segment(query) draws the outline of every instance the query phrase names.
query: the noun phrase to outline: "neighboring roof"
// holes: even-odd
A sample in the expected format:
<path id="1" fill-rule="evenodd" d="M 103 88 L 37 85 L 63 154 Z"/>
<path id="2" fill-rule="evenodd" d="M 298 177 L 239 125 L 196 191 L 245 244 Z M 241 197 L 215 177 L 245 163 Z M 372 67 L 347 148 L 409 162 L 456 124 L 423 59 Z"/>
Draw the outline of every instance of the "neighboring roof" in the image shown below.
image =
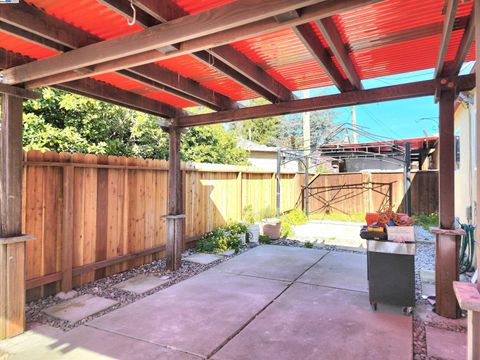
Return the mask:
<path id="1" fill-rule="evenodd" d="M 350 150 L 355 148 L 358 149 L 362 149 L 368 151 L 372 151 L 374 150 L 382 152 L 389 152 L 396 148 L 403 147 L 406 143 L 410 143 L 410 147 L 412 151 L 420 150 L 426 148 L 432 148 L 437 144 L 438 140 L 438 136 L 430 136 L 428 137 L 410 138 L 404 139 L 400 139 L 388 141 L 376 142 L 369 142 L 353 144 L 328 144 L 321 146 L 321 150 L 336 149 L 340 149 L 344 148 Z"/>
<path id="2" fill-rule="evenodd" d="M 273 153 L 277 152 L 278 148 L 256 143 L 252 141 L 243 139 L 240 139 L 237 144 L 238 146 L 239 147 L 248 151 L 265 152 L 269 152 Z"/>
<path id="3" fill-rule="evenodd" d="M 332 16 L 331 21 L 336 27 L 360 80 L 426 69 L 435 67 L 438 55 L 444 19 L 444 0 L 385 0 Z M 288 26 L 284 29 L 231 43 L 230 48 L 237 51 L 289 91 L 328 86 L 333 84 L 331 79 L 326 73 L 292 28 Z M 31 6 L 84 32 L 99 40 L 111 39 L 127 34 L 140 31 L 144 28 L 138 24 L 128 26 L 126 18 L 113 8 L 118 4 L 124 4 L 129 15 L 128 1 L 94 0 L 24 0 L 24 5 Z M 198 55 L 183 55 L 153 63 L 156 67 L 167 70 L 191 80 L 205 88 L 236 101 L 259 97 L 258 93 L 220 70 L 213 55 L 202 61 Z M 117 72 L 98 75 L 93 78 L 131 92 L 178 107 L 183 108 L 198 104 L 195 99 L 178 96 L 173 92 L 153 87 Z M 52 46 L 52 40 L 35 42 L 35 36 L 21 38 L 8 31 L 9 27 L 5 25 L 0 32 L 0 48 L 35 59 L 43 59 L 59 54 L 58 45 Z M 472 10 L 473 1 L 465 1 L 459 3 L 451 38 L 446 53 L 445 62 L 454 61 L 468 18 Z M 170 0 L 185 15 L 201 12 L 234 2 L 230 0 Z M 309 22 L 318 42 L 324 46 L 343 77 L 347 77 L 331 49 L 317 22 Z M 474 43 L 467 54 L 466 61 L 474 59 Z M 142 15 L 155 25 L 155 18 L 148 18 L 149 14 Z M 2 11 L 7 11 L 7 7 L 18 5 L 2 5 Z"/>

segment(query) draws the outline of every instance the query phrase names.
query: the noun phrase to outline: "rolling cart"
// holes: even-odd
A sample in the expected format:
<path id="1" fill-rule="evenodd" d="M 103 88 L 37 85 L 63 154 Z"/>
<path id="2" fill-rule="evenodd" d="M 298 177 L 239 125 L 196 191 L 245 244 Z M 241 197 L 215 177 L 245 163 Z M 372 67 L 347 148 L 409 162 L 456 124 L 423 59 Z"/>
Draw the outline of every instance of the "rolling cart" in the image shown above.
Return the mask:
<path id="1" fill-rule="evenodd" d="M 404 307 L 404 313 L 409 314 L 415 305 L 415 243 L 401 243 L 385 240 L 367 240 L 367 259 L 368 275 L 369 299 L 373 310 L 377 310 L 377 304 L 382 303 Z"/>

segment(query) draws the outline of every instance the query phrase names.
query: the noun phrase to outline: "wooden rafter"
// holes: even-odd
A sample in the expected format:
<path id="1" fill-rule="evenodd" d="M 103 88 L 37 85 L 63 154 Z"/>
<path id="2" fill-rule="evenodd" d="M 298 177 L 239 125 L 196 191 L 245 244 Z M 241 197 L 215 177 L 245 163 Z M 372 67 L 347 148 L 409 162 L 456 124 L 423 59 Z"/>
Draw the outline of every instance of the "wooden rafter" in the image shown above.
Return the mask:
<path id="1" fill-rule="evenodd" d="M 95 44 L 54 57 L 49 58 L 30 64 L 3 72 L 5 80 L 9 82 L 28 82 L 34 79 L 45 78 L 36 84 L 44 85 L 77 79 L 79 75 L 66 70 L 84 66 L 98 61 L 98 55 L 90 59 L 99 49 L 104 62 L 92 67 L 92 75 L 104 73 L 191 53 L 196 51 L 203 50 L 235 41 L 297 25 L 317 19 L 327 17 L 341 12 L 376 3 L 382 0 L 327 0 L 313 5 L 305 6 L 310 2 L 290 1 L 283 1 L 279 3 L 272 0 L 263 2 L 255 7 L 249 6 L 249 2 L 235 2 L 212 10 L 208 13 L 208 17 L 215 17 L 215 23 L 207 21 L 205 13 L 192 15 L 136 33 L 105 41 L 100 44 Z M 278 13 L 282 13 L 290 8 L 303 6 L 300 17 L 281 23 L 267 15 Z M 177 43 L 182 41 L 180 50 L 167 54 L 163 54 L 155 50 L 150 50 L 138 53 L 148 48 Z M 236 11 L 230 7 L 234 5 L 239 5 L 243 7 L 243 11 Z M 198 15 L 202 15 L 202 21 L 198 23 Z M 272 3 L 275 2 L 275 10 L 271 9 Z M 193 25 L 196 30 L 194 34 L 191 29 Z M 113 60 L 107 60 L 118 56 L 122 56 Z M 59 74 L 52 77 L 46 74 Z"/>
<path id="2" fill-rule="evenodd" d="M 14 5 L 0 8 L 0 19 L 9 23 L 4 23 L 12 28 L 4 30 L 20 37 L 18 31 L 29 34 L 27 30 L 31 26 L 33 32 L 28 40 L 44 45 L 53 43 L 57 44 L 56 51 L 64 51 L 78 48 L 87 44 L 97 43 L 103 40 L 84 31 L 57 19 L 25 3 L 21 3 Z M 144 67 L 138 67 L 133 75 L 130 71 L 122 72 L 122 76 L 130 78 L 153 88 L 165 91 L 180 97 L 209 107 L 218 110 L 236 108 L 235 103 L 227 97 L 202 86 L 193 80 L 180 76 L 176 73 L 152 64 Z M 143 77 L 143 71 L 148 74 L 152 74 L 152 66 L 156 69 L 157 76 L 153 78 L 149 76 Z M 75 33 L 77 37 L 71 37 L 61 35 L 70 32 Z M 86 76 L 90 75 L 88 68 L 86 72 L 79 73 Z M 27 34 L 21 37 L 27 38 Z M 36 24 L 41 23 L 42 27 Z"/>
<path id="3" fill-rule="evenodd" d="M 462 38 L 452 65 L 451 66 L 451 70 L 448 75 L 455 75 L 459 74 L 462 66 L 473 43 L 473 40 L 475 36 L 474 15 L 474 6 L 472 12 L 468 19 Z"/>
<path id="4" fill-rule="evenodd" d="M 343 77 L 333 61 L 330 54 L 321 42 L 311 25 L 307 23 L 308 24 L 303 24 L 293 28 L 294 31 L 311 54 L 336 86 L 341 92 L 352 90 L 355 88 Z"/>
<path id="5" fill-rule="evenodd" d="M 316 21 L 316 24 L 324 37 L 331 51 L 337 60 L 350 83 L 354 88 L 359 90 L 363 88 L 359 75 L 354 65 L 349 56 L 347 48 L 342 39 L 341 35 L 336 26 L 332 18 L 329 17 Z"/>
<path id="6" fill-rule="evenodd" d="M 192 53 L 193 56 L 204 63 L 222 72 L 222 73 L 273 102 L 289 100 L 293 98 L 292 92 L 272 77 L 247 57 L 229 45 L 226 45 L 205 51 L 201 51 Z M 158 6 L 154 6 L 151 0 L 136 0 L 135 4 L 143 15 L 141 18 L 137 18 L 137 23 L 144 27 L 148 27 L 183 17 L 188 15 L 188 13 L 172 1 L 163 0 L 163 8 Z M 130 7 L 120 0 L 100 0 L 111 8 L 123 16 L 128 17 L 132 12 Z M 143 11 L 147 8 L 148 12 Z"/>
<path id="7" fill-rule="evenodd" d="M 305 99 L 295 100 L 283 103 L 264 105 L 219 112 L 215 113 L 182 117 L 176 120 L 177 125 L 183 127 L 212 124 L 233 121 L 237 121 L 262 117 L 328 109 L 355 105 L 404 99 L 425 96 L 434 95 L 436 89 L 441 86 L 441 80 L 436 79 L 411 83 L 384 87 L 366 90 L 357 90 L 334 95 L 322 96 Z M 475 88 L 475 74 L 460 76 L 449 80 L 458 91 L 466 91 Z"/>
<path id="8" fill-rule="evenodd" d="M 438 78 L 444 75 L 443 74 L 445 63 L 445 59 L 450 41 L 451 36 L 453 29 L 459 0 L 447 0 L 447 5 L 445 11 L 445 15 L 441 37 L 439 50 L 435 67 L 434 78 Z"/>
<path id="9" fill-rule="evenodd" d="M 160 102 L 107 84 L 93 79 L 81 79 L 83 80 L 74 81 L 54 86 L 57 88 L 81 95 L 122 106 L 154 115 L 171 118 L 175 117 L 184 112 L 183 111 L 166 104 Z M 0 69 L 5 69 L 34 61 L 34 59 L 17 54 L 0 48 Z"/>

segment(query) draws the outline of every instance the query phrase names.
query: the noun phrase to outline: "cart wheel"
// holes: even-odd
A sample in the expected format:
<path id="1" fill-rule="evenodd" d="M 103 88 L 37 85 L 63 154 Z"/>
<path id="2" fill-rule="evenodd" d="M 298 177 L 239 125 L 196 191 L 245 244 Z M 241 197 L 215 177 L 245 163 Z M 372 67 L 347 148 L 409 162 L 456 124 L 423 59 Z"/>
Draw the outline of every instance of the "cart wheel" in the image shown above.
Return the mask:
<path id="1" fill-rule="evenodd" d="M 403 310 L 404 315 L 408 316 L 412 314 L 414 308 L 412 307 L 404 307 Z"/>
<path id="2" fill-rule="evenodd" d="M 370 303 L 371 307 L 371 308 L 373 311 L 377 311 L 377 303 Z"/>

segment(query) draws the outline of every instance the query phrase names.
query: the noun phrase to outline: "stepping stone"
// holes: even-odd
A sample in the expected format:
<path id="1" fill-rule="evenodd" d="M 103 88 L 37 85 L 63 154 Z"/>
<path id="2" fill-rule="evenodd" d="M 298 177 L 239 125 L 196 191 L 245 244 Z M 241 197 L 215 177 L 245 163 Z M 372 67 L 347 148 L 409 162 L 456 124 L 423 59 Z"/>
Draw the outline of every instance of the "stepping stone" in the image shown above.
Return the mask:
<path id="1" fill-rule="evenodd" d="M 204 265 L 212 263 L 220 259 L 222 259 L 222 257 L 217 255 L 204 253 L 198 253 L 189 256 L 183 259 L 186 261 Z"/>
<path id="2" fill-rule="evenodd" d="M 134 277 L 119 283 L 113 286 L 118 289 L 131 292 L 138 294 L 142 294 L 151 290 L 166 283 L 169 280 L 160 278 L 158 277 L 141 274 Z"/>
<path id="3" fill-rule="evenodd" d="M 219 254 L 219 255 L 226 256 L 231 256 L 235 254 L 235 250 L 231 249 L 233 250 L 227 250 L 220 253 Z"/>
<path id="4" fill-rule="evenodd" d="M 44 310 L 46 314 L 59 319 L 69 321 L 75 323 L 85 318 L 107 309 L 119 303 L 113 300 L 95 296 L 90 294 L 86 294 L 78 297 L 50 307 Z"/>
<path id="5" fill-rule="evenodd" d="M 429 358 L 449 360 L 462 360 L 467 358 L 467 337 L 466 333 L 457 332 L 426 326 L 427 352 Z"/>

